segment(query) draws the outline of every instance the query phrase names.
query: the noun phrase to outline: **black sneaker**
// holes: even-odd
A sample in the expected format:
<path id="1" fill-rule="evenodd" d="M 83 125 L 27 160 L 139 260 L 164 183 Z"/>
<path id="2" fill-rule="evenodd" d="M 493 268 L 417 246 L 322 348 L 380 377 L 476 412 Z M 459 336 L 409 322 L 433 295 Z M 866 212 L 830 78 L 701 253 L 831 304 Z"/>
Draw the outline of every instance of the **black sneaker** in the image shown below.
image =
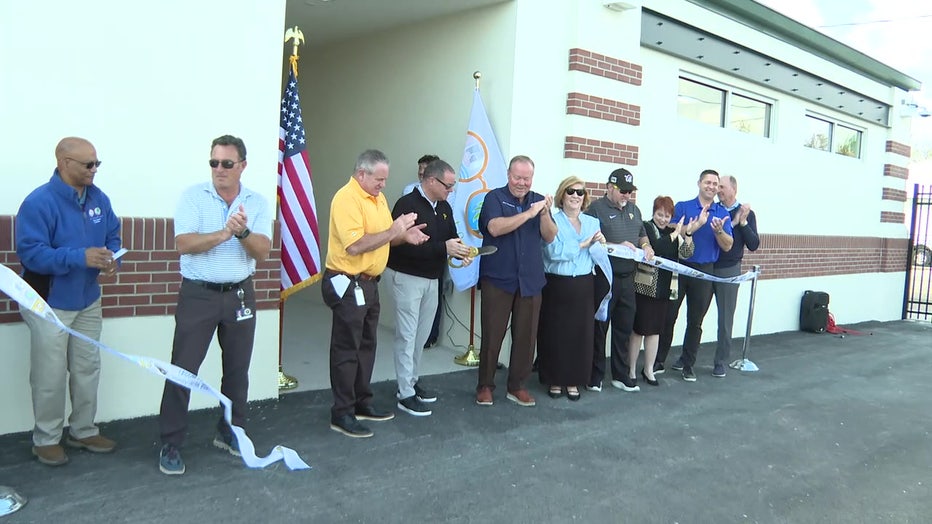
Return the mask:
<path id="1" fill-rule="evenodd" d="M 160 471 L 167 475 L 181 475 L 185 473 L 185 465 L 178 448 L 171 444 L 165 444 L 161 447 L 159 462 Z"/>
<path id="2" fill-rule="evenodd" d="M 654 375 L 661 374 L 665 373 L 665 368 L 663 363 L 657 362 L 656 361 L 653 367 L 653 371 Z"/>
<path id="3" fill-rule="evenodd" d="M 394 413 L 389 411 L 381 411 L 370 405 L 361 407 L 357 406 L 355 411 L 355 415 L 357 419 L 376 421 L 386 421 L 394 418 Z"/>
<path id="4" fill-rule="evenodd" d="M 673 364 L 671 368 L 675 371 L 681 371 L 684 369 L 684 365 L 682 359 L 682 357 L 679 357 L 674 364 Z"/>
<path id="5" fill-rule="evenodd" d="M 415 416 L 428 416 L 432 414 L 432 411 L 420 400 L 418 396 L 415 395 L 398 400 L 397 407 L 401 410 Z"/>
<path id="6" fill-rule="evenodd" d="M 697 379 L 695 374 L 691 366 L 684 365 L 682 371 L 682 376 L 684 381 L 691 382 L 695 382 Z"/>
<path id="7" fill-rule="evenodd" d="M 611 383 L 613 387 L 629 392 L 637 392 L 641 390 L 637 384 L 637 380 L 627 377 L 621 377 L 621 380 L 612 380 Z"/>
<path id="8" fill-rule="evenodd" d="M 238 443 L 235 437 L 232 433 L 224 433 L 218 431 L 214 438 L 213 443 L 215 447 L 225 450 L 235 457 L 241 457 L 241 452 L 240 454 Z"/>
<path id="9" fill-rule="evenodd" d="M 347 436 L 355 438 L 367 438 L 373 436 L 373 432 L 369 429 L 358 422 L 356 418 L 352 415 L 347 414 L 333 420 L 332 418 L 330 428 Z"/>
<path id="10" fill-rule="evenodd" d="M 718 378 L 724 378 L 726 375 L 726 370 L 724 364 L 720 363 L 715 363 L 713 369 L 712 376 Z"/>
<path id="11" fill-rule="evenodd" d="M 437 396 L 436 392 L 420 387 L 418 383 L 414 385 L 415 394 L 418 400 L 423 403 L 432 403 L 437 400 Z"/>

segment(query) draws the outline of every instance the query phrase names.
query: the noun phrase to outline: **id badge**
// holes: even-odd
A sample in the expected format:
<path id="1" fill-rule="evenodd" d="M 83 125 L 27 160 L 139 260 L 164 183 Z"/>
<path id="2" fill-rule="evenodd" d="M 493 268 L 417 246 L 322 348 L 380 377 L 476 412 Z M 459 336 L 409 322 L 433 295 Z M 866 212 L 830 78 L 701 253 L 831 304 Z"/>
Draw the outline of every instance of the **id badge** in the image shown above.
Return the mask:
<path id="1" fill-rule="evenodd" d="M 363 306 L 366 304 L 363 290 L 357 283 L 354 290 L 355 297 L 357 306 Z"/>
<path id="2" fill-rule="evenodd" d="M 236 320 L 237 322 L 246 320 L 254 317 L 252 310 L 248 307 L 241 307 L 236 310 Z"/>
<path id="3" fill-rule="evenodd" d="M 246 306 L 244 301 L 245 295 L 244 289 L 240 288 L 236 290 L 236 295 L 240 302 L 240 308 L 237 309 L 235 313 L 236 315 L 236 321 L 238 322 L 253 318 L 253 312 L 250 308 Z"/>

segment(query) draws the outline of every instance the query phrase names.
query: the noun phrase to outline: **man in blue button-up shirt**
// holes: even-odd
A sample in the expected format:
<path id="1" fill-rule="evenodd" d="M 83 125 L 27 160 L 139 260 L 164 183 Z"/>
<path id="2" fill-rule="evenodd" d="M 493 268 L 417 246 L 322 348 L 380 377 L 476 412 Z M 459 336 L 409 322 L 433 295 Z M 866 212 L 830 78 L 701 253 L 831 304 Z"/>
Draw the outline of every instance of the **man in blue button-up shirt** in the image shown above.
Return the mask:
<path id="1" fill-rule="evenodd" d="M 546 283 L 541 252 L 541 242 L 550 243 L 556 237 L 557 227 L 550 213 L 553 200 L 551 195 L 543 196 L 530 190 L 534 174 L 534 163 L 528 156 L 515 156 L 510 162 L 507 174 L 508 184 L 486 193 L 479 217 L 479 229 L 483 236 L 483 246 L 495 246 L 499 251 L 485 258 L 480 266 L 481 312 L 480 311 L 482 336 L 476 403 L 480 405 L 493 405 L 494 376 L 505 332 L 511 317 L 512 346 L 507 387 L 507 398 L 523 406 L 535 406 L 535 401 L 525 388 L 525 382 L 530 375 L 538 325 L 542 288 Z"/>

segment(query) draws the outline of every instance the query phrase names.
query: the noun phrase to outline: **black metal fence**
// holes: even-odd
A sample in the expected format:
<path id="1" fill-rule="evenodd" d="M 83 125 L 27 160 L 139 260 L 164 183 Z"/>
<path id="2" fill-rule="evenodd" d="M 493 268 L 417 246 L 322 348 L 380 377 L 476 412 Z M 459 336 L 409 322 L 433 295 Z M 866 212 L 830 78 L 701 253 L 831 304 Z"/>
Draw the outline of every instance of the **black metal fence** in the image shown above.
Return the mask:
<path id="1" fill-rule="evenodd" d="M 922 186 L 916 184 L 914 188 L 910 216 L 910 237 L 903 310 L 903 319 L 909 319 L 932 320 L 932 298 L 929 293 L 932 288 L 932 237 L 928 234 L 932 224 L 932 187 Z"/>

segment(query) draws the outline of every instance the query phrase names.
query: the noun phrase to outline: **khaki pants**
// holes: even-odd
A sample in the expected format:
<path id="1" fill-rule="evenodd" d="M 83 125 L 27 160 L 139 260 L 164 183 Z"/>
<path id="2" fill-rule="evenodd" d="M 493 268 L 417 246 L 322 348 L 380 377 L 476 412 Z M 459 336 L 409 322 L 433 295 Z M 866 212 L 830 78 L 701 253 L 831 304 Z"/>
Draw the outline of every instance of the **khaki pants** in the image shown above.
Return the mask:
<path id="1" fill-rule="evenodd" d="M 98 435 L 99 430 L 95 424 L 100 365 L 99 347 L 71 335 L 26 309 L 21 314 L 31 333 L 31 362 L 30 381 L 35 422 L 33 441 L 36 446 L 54 445 L 61 443 L 65 411 L 66 378 L 70 393 L 72 409 L 69 419 L 70 433 L 76 440 Z M 100 298 L 85 309 L 77 311 L 69 311 L 52 308 L 55 314 L 64 325 L 94 340 L 99 340 L 102 326 L 102 312 Z"/>

